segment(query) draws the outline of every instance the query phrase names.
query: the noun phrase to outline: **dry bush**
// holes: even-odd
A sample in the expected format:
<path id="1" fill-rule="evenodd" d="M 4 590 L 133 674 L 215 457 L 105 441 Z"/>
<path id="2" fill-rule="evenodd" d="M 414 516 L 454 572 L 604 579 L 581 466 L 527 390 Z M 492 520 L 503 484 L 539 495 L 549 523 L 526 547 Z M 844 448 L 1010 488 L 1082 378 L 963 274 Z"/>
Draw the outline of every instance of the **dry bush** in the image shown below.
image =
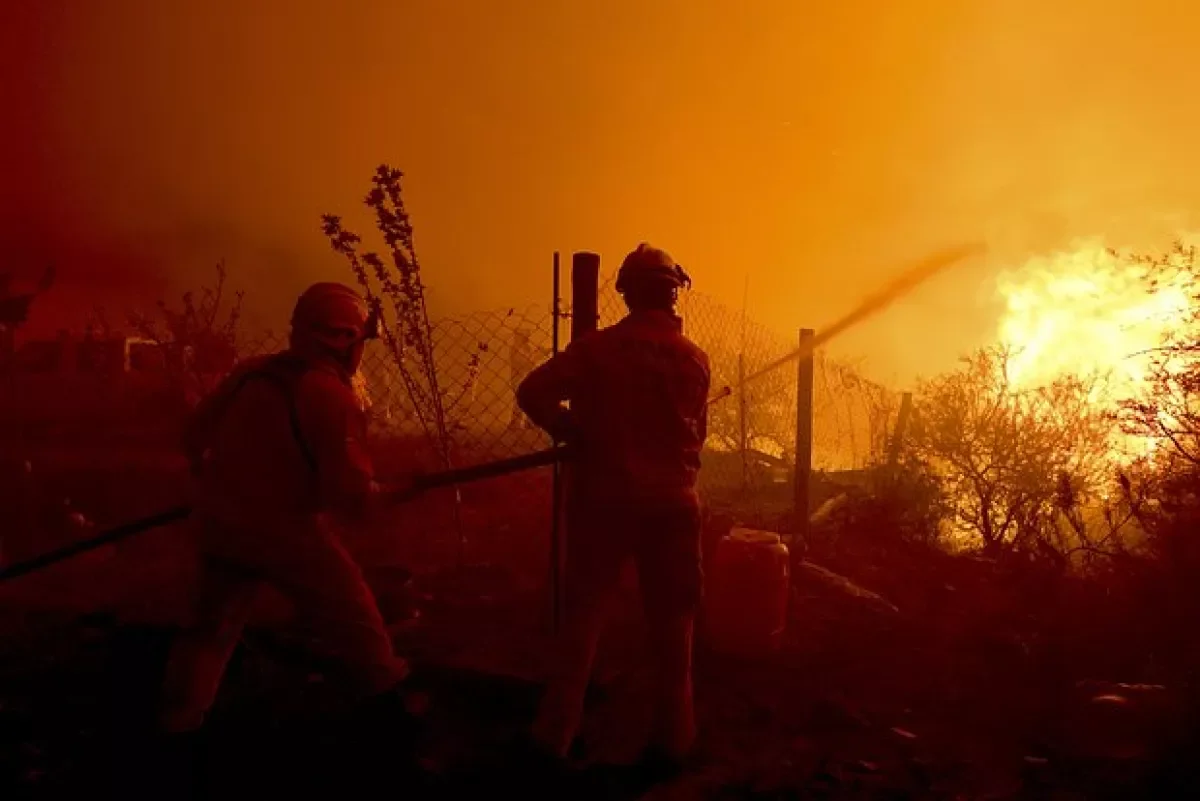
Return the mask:
<path id="1" fill-rule="evenodd" d="M 152 316 L 136 311 L 128 313 L 128 323 L 137 335 L 158 345 L 166 372 L 174 386 L 190 406 L 212 390 L 233 366 L 237 359 L 244 292 L 240 290 L 230 294 L 227 288 L 228 271 L 222 260 L 215 267 L 216 280 L 213 285 L 182 293 L 179 309 L 172 308 L 164 301 L 158 301 L 158 316 Z M 101 311 L 99 320 L 100 326 L 107 327 Z"/>
<path id="2" fill-rule="evenodd" d="M 887 590 L 887 577 L 901 571 L 907 580 L 890 588 L 935 617 L 946 603 L 958 610 L 952 642 L 963 643 L 998 625 L 1020 644 L 1024 669 L 1063 677 L 1189 683 L 1200 658 L 1189 623 L 1200 611 L 1194 588 L 1200 573 L 1200 433 L 1200 348 L 1195 315 L 1170 332 L 1162 346 L 1146 354 L 1149 381 L 1141 395 L 1123 400 L 1116 415 L 1105 376 L 1069 376 L 1035 389 L 1015 389 L 1007 376 L 1008 353 L 996 347 L 965 358 L 960 369 L 922 384 L 898 474 L 908 480 L 931 477 L 936 491 L 931 510 L 941 510 L 951 531 L 988 558 L 942 559 L 931 552 L 913 562 L 897 549 L 840 561 L 858 577 L 875 575 Z M 858 530 L 892 530 L 921 503 L 886 504 L 887 484 L 870 488 L 844 513 Z M 1194 288 L 1195 250 L 1177 244 L 1165 254 L 1131 257 L 1147 267 L 1147 288 L 1153 292 L 1165 281 Z M 1121 435 L 1158 441 L 1151 457 L 1130 460 Z M 937 602 L 942 581 L 948 589 Z"/>
<path id="3" fill-rule="evenodd" d="M 373 312 L 379 319 L 382 336 L 427 438 L 436 449 L 444 468 L 453 468 L 456 436 L 465 427 L 453 417 L 476 382 L 482 353 L 489 348 L 486 342 L 478 343 L 459 386 L 450 386 L 438 370 L 433 332 L 426 301 L 422 267 L 415 249 L 413 226 L 404 202 L 401 182 L 403 172 L 382 164 L 372 178 L 373 187 L 363 201 L 372 210 L 378 230 L 387 250 L 388 260 L 373 251 L 360 251 L 361 237 L 343 227 L 340 217 L 330 214 L 322 215 L 322 228 L 333 249 L 346 259 Z M 460 494 L 456 492 L 454 513 L 461 549 L 465 548 Z M 389 321 L 383 307 L 385 299 L 390 302 L 393 319 Z"/>
<path id="4" fill-rule="evenodd" d="M 340 217 L 328 213 L 322 217 L 323 230 L 334 251 L 345 257 L 372 310 L 380 319 L 382 336 L 424 431 L 449 468 L 452 458 L 454 434 L 462 427 L 454 418 L 454 414 L 477 380 L 481 354 L 489 348 L 486 342 L 477 343 L 464 376 L 452 387 L 438 371 L 433 332 L 427 306 L 422 268 L 415 247 L 413 226 L 403 200 L 401 171 L 382 164 L 372 179 L 373 187 L 363 202 L 373 211 L 377 228 L 387 248 L 387 261 L 374 251 L 360 251 L 361 237 L 343 227 Z M 384 300 L 390 302 L 393 319 L 389 321 L 383 307 Z"/>
<path id="5" fill-rule="evenodd" d="M 1187 570 L 1200 576 L 1200 539 L 1195 534 L 1200 518 L 1200 288 L 1196 248 L 1176 241 L 1166 252 L 1129 256 L 1134 263 L 1144 267 L 1147 291 L 1154 293 L 1166 286 L 1186 291 L 1192 310 L 1166 333 L 1161 345 L 1142 355 L 1146 360 L 1146 379 L 1142 392 L 1121 402 L 1120 422 L 1125 433 L 1155 445 L 1149 456 L 1136 462 L 1123 478 L 1122 487 L 1139 501 L 1134 509 L 1148 536 L 1151 556 L 1170 562 L 1173 571 Z"/>
<path id="6" fill-rule="evenodd" d="M 1064 378 L 1035 389 L 1014 389 L 1007 372 L 1009 352 L 991 347 L 964 359 L 961 369 L 922 383 L 918 393 L 906 447 L 909 457 L 936 476 L 951 528 L 968 544 L 975 543 L 989 556 L 1016 554 L 1047 558 L 1065 567 L 1075 554 L 1111 545 L 1133 516 L 1115 511 L 1109 457 L 1116 423 L 1094 401 L 1095 382 L 1079 378 Z M 1091 534 L 1093 516 L 1083 511 L 1099 509 L 1108 526 L 1102 534 Z"/>

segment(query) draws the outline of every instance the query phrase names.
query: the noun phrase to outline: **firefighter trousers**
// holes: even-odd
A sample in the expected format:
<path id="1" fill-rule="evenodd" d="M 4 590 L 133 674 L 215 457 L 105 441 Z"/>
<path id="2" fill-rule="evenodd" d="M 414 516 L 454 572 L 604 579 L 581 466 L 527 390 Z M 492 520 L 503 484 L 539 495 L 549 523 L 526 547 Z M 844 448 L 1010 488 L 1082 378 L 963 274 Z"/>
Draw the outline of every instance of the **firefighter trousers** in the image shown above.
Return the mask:
<path id="1" fill-rule="evenodd" d="M 194 623 L 177 636 L 169 657 L 161 699 L 160 727 L 168 733 L 199 729 L 215 700 L 225 669 L 240 639 L 261 590 L 270 583 L 291 600 L 313 648 L 344 669 L 346 680 L 362 698 L 389 690 L 407 675 L 407 663 L 393 653 L 391 641 L 374 597 L 359 568 L 333 533 L 311 530 L 291 541 L 246 547 L 247 538 L 236 548 L 215 548 L 203 553 L 197 609 Z"/>
<path id="2" fill-rule="evenodd" d="M 636 564 L 642 601 L 647 619 L 654 676 L 654 720 L 650 744 L 674 757 L 683 757 L 690 749 L 696 736 L 693 703 L 692 660 L 694 621 L 702 588 L 699 510 L 692 506 L 660 509 L 629 506 L 584 509 L 569 513 L 564 595 L 564 620 L 551 675 L 534 724 L 533 737 L 541 748 L 565 758 L 580 728 L 586 692 L 608 609 L 619 588 L 622 569 L 630 559 Z"/>

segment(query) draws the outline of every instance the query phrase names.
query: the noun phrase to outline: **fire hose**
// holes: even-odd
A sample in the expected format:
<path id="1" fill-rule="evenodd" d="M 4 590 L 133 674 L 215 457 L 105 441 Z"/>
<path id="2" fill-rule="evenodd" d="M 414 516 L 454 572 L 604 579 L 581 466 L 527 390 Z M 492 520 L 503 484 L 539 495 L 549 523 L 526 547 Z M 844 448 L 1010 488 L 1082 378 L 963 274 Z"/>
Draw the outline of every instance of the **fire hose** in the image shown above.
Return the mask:
<path id="1" fill-rule="evenodd" d="M 819 348 L 858 324 L 880 312 L 896 300 L 908 294 L 921 284 L 947 269 L 983 252 L 985 247 L 981 244 L 972 244 L 944 250 L 911 265 L 892 280 L 868 296 L 849 312 L 805 341 L 802 345 L 767 364 L 744 378 L 738 386 L 726 386 L 708 400 L 710 405 L 732 395 L 736 389 L 754 381 L 786 364 L 808 358 Z"/>
<path id="2" fill-rule="evenodd" d="M 189 506 L 183 505 L 109 529 L 98 535 L 0 569 L 0 582 L 16 578 L 52 565 L 88 551 L 128 538 L 146 531 L 180 522 L 189 517 L 192 511 Z M 559 446 L 536 451 L 525 455 L 417 476 L 414 480 L 414 489 L 420 492 L 493 478 L 548 465 L 566 458 L 565 447 Z"/>
<path id="3" fill-rule="evenodd" d="M 740 385 L 745 385 L 789 363 L 811 357 L 815 349 L 827 343 L 850 328 L 873 316 L 935 275 L 983 251 L 982 245 L 969 245 L 943 251 L 910 266 L 889 283 L 870 295 L 852 310 L 790 352 L 776 359 L 743 379 Z M 83 553 L 146 531 L 182 521 L 192 513 L 190 507 L 181 506 L 112 528 L 98 535 L 16 564 L 0 569 L 0 582 L 20 577 Z M 415 491 L 424 491 L 498 477 L 563 461 L 567 455 L 565 447 L 557 446 L 521 456 L 427 474 L 415 478 Z M 732 395 L 737 387 L 726 386 L 710 397 L 707 403 L 711 405 Z"/>

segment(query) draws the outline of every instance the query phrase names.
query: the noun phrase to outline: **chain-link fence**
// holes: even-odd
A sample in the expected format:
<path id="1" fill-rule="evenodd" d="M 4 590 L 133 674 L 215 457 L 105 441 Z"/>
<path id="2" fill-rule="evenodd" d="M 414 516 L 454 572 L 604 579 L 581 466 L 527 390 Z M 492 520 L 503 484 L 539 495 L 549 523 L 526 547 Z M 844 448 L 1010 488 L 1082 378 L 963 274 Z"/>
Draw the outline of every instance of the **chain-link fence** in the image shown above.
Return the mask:
<path id="1" fill-rule="evenodd" d="M 713 392 L 725 387 L 734 388 L 730 397 L 711 405 L 704 482 L 707 487 L 726 490 L 734 488 L 754 489 L 764 482 L 780 482 L 794 465 L 797 422 L 798 362 L 788 362 L 744 385 L 741 380 L 799 347 L 799 333 L 791 340 L 702 293 L 687 291 L 681 294 L 680 310 L 685 332 L 711 356 Z M 880 450 L 898 401 L 894 393 L 862 376 L 855 366 L 818 352 L 814 359 L 813 420 L 813 468 L 819 470 L 850 470 L 864 467 Z M 609 281 L 601 287 L 599 303 L 601 325 L 612 324 L 624 314 L 624 303 Z"/>
<path id="2" fill-rule="evenodd" d="M 379 470 L 384 473 L 467 465 L 530 452 L 549 445 L 546 435 L 534 427 L 515 405 L 515 388 L 528 372 L 551 355 L 553 316 L 548 307 L 536 307 L 475 313 L 437 321 L 431 329 L 437 378 L 445 414 L 445 436 L 425 428 L 391 353 L 379 342 L 368 346 L 362 369 L 363 391 L 379 451 Z M 698 292 L 685 292 L 680 303 L 686 333 L 711 355 L 714 391 L 733 386 L 730 396 L 710 406 L 710 437 L 703 459 L 700 488 L 714 504 L 733 498 L 743 503 L 767 492 L 775 503 L 789 501 L 797 423 L 797 363 L 791 361 L 742 387 L 739 380 L 795 348 L 797 343 Z M 93 375 L 64 374 L 43 364 L 36 374 L 8 376 L 15 390 L 5 397 L 24 401 L 26 416 L 18 427 L 27 433 L 59 430 L 72 415 L 54 409 L 92 410 L 81 429 L 65 429 L 73 442 L 87 432 L 111 431 L 111 441 L 128 450 L 130 426 L 113 423 L 121 409 L 136 409 L 136 425 L 144 427 L 155 411 L 166 409 L 151 367 L 141 370 L 134 345 L 126 343 L 114 369 Z M 852 366 L 818 353 L 814 364 L 813 463 L 818 471 L 861 468 L 878 452 L 897 403 L 891 393 L 863 378 Z M 426 518 L 430 532 L 444 532 L 447 543 L 484 542 L 496 531 L 549 527 L 550 495 L 548 471 L 538 470 L 465 487 Z M 600 288 L 600 324 L 614 324 L 624 313 L 623 303 L 609 282 Z M 268 333 L 244 338 L 239 349 L 243 357 L 284 348 L 285 338 Z M 494 537 L 498 548 L 508 548 L 513 540 Z M 565 340 L 569 320 L 560 321 Z M 33 418 L 47 418 L 34 429 Z"/>
<path id="3" fill-rule="evenodd" d="M 487 460 L 522 454 L 549 445 L 545 435 L 534 428 L 515 404 L 515 386 L 533 367 L 551 356 L 551 315 L 537 308 L 478 313 L 436 321 L 431 328 L 438 385 L 441 393 L 452 460 L 461 465 L 468 459 Z M 426 429 L 393 355 L 380 343 L 369 344 L 361 366 L 362 392 L 374 432 L 384 438 L 411 441 L 427 459 L 439 451 L 439 443 L 425 441 L 439 435 Z M 247 354 L 271 352 L 284 346 L 280 339 L 269 335 L 255 338 L 244 347 Z"/>
<path id="4" fill-rule="evenodd" d="M 682 294 L 680 312 L 688 335 L 710 354 L 713 391 L 732 386 L 731 396 L 710 406 L 710 417 L 706 484 L 730 488 L 761 476 L 764 467 L 788 471 L 794 460 L 797 414 L 797 363 L 791 361 L 741 387 L 742 380 L 799 345 L 704 294 L 690 291 Z M 518 455 L 547 445 L 546 437 L 532 427 L 515 403 L 515 387 L 535 366 L 551 356 L 553 316 L 546 308 L 531 307 L 469 314 L 437 321 L 432 331 L 438 381 L 443 398 L 452 456 L 460 465 L 465 457 L 489 459 Z M 861 468 L 878 453 L 898 401 L 892 392 L 867 379 L 852 364 L 818 353 L 814 359 L 813 464 L 817 470 L 844 470 Z M 361 376 L 374 430 L 386 437 L 421 439 L 427 435 L 392 355 L 381 345 L 371 345 L 364 358 Z M 625 312 L 622 301 L 609 282 L 602 286 L 599 299 L 600 325 L 613 325 Z M 281 340 L 269 336 L 257 338 L 245 349 L 252 354 L 282 348 Z M 570 311 L 567 307 L 561 327 L 565 335 Z"/>

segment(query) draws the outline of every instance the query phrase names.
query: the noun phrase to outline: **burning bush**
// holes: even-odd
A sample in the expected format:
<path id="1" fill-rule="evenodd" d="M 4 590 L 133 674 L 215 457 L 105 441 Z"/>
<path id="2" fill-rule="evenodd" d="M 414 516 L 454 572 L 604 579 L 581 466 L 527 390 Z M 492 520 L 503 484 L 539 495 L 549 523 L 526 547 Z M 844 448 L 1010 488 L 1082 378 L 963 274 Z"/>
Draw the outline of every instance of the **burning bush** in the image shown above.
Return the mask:
<path id="1" fill-rule="evenodd" d="M 1106 542 L 1119 535 L 1123 527 L 1113 513 L 1110 452 L 1116 421 L 1096 402 L 1097 382 L 1074 376 L 1061 377 L 1042 387 L 1017 388 L 1009 378 L 1010 350 L 999 347 L 980 351 L 964 360 L 959 370 L 925 382 L 919 390 L 907 447 L 910 459 L 929 470 L 937 482 L 951 536 L 967 547 L 978 546 L 989 556 L 1017 553 L 1045 557 L 1064 564 L 1076 553 L 1100 547 L 1089 531 L 1097 524 L 1097 514 L 1109 524 L 1101 539 Z"/>

